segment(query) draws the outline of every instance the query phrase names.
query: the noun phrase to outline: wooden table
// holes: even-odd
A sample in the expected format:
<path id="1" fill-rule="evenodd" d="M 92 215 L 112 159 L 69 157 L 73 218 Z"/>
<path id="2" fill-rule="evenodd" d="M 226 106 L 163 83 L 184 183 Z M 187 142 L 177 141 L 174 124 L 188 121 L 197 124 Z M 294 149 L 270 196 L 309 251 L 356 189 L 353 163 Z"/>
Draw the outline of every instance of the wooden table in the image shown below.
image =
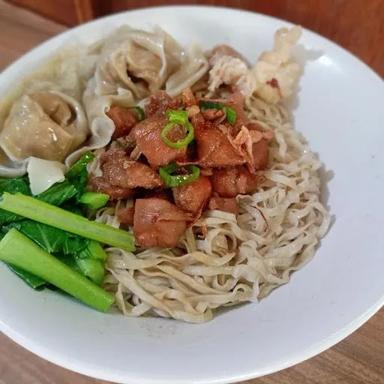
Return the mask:
<path id="1" fill-rule="evenodd" d="M 384 309 L 383 309 L 352 335 L 332 348 L 316 357 L 298 365 L 275 374 L 245 382 L 249 384 L 375 384 L 384 383 Z M 3 335 L 0 335 L 0 384 L 101 384 L 106 382 L 89 378 L 58 367 L 39 358 L 20 347 Z M 25 11 L 6 4 L 0 0 L 0 66 L 0 70 L 23 53 L 44 40 L 64 30 L 62 26 Z M 383 39 L 378 39 L 376 34 L 380 31 L 371 31 L 377 40 L 376 52 L 367 52 L 365 47 L 361 55 L 368 63 L 372 64 L 379 73 L 384 76 L 384 60 Z M 371 5 L 384 0 L 367 0 L 364 4 Z M 384 20 L 379 13 L 376 17 L 381 18 L 381 23 L 375 23 L 383 29 Z M 341 30 L 335 30 L 335 36 L 343 36 Z M 368 31 L 360 31 L 363 35 Z"/>

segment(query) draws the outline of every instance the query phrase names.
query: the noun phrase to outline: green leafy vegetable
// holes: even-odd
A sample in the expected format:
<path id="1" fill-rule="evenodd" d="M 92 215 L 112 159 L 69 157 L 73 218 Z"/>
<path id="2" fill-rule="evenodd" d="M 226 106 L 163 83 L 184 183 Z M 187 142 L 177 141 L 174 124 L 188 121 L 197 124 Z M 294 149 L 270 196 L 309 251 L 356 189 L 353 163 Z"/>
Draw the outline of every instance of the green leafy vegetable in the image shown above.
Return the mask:
<path id="1" fill-rule="evenodd" d="M 109 199 L 109 195 L 103 193 L 93 192 L 85 192 L 84 194 L 80 196 L 79 201 L 81 203 L 87 206 L 91 209 L 99 209 L 106 205 Z"/>
<path id="2" fill-rule="evenodd" d="M 80 158 L 78 161 L 73 164 L 66 174 L 67 179 L 72 179 L 77 177 L 80 176 L 84 169 L 86 170 L 87 165 L 93 160 L 94 160 L 95 156 L 92 152 L 85 152 Z"/>
<path id="3" fill-rule="evenodd" d="M 89 240 L 88 246 L 76 255 L 80 259 L 89 259 L 89 258 L 105 262 L 107 258 L 107 254 L 106 253 L 100 244 L 100 243 L 91 240 L 90 242 Z"/>
<path id="4" fill-rule="evenodd" d="M 99 243 L 44 223 L 27 219 L 21 215 L 0 209 L 0 223 L 1 227 L 0 238 L 13 228 L 19 231 L 37 244 L 43 249 L 53 255 L 74 270 L 79 272 L 93 281 L 97 284 L 101 284 L 104 278 L 105 270 L 104 266 L 106 255 L 103 249 Z M 85 153 L 68 171 L 65 181 L 55 184 L 34 198 L 52 205 L 59 206 L 82 217 L 82 206 L 77 203 L 86 204 L 90 209 L 97 209 L 105 205 L 108 200 L 108 195 L 91 192 L 84 192 L 88 180 L 87 166 L 94 157 L 93 153 Z M 0 193 L 20 193 L 31 196 L 27 177 L 10 179 L 0 178 Z M 38 289 L 44 288 L 47 284 L 41 278 L 14 266 L 9 266 L 17 275 L 33 288 Z M 131 236 L 129 239 L 133 245 Z"/>
<path id="5" fill-rule="evenodd" d="M 12 265 L 41 278 L 71 295 L 88 305 L 100 311 L 107 311 L 114 302 L 114 297 L 110 294 L 57 259 L 42 249 L 32 241 L 22 234 L 13 228 L 4 237 L 0 242 L 0 260 Z"/>
<path id="6" fill-rule="evenodd" d="M 45 250 L 50 253 L 69 255 L 75 254 L 87 248 L 89 244 L 89 240 L 65 231 L 58 229 L 54 227 L 30 220 L 24 220 L 18 222 L 12 223 L 6 226 L 4 226 L 2 230 L 7 232 L 12 228 L 14 228 L 28 237 L 35 242 Z"/>
<path id="7" fill-rule="evenodd" d="M 5 192 L 0 200 L 0 208 L 41 223 L 49 225 L 80 236 L 106 244 L 124 249 L 132 252 L 135 248 L 133 235 L 129 233 L 98 222 L 91 221 L 84 217 L 64 210 L 31 197 L 23 195 L 19 193 L 13 195 Z"/>
<path id="8" fill-rule="evenodd" d="M 75 186 L 67 180 L 63 181 L 64 182 L 57 183 L 52 186 L 47 190 L 36 196 L 36 198 L 50 204 L 58 206 L 62 205 L 65 202 L 71 199 L 76 196 L 78 192 Z"/>
<path id="9" fill-rule="evenodd" d="M 28 181 L 26 177 L 19 177 L 15 178 L 0 178 L 0 192 L 2 193 L 4 192 L 15 193 L 19 192 L 24 194 L 29 195 L 31 194 Z"/>
<path id="10" fill-rule="evenodd" d="M 5 193 L 3 192 L 15 193 L 19 192 L 27 195 L 31 194 L 27 178 L 25 177 L 21 177 L 17 178 L 11 178 L 13 179 L 5 178 L 0 178 L 0 194 Z M 0 225 L 11 223 L 18 220 L 22 220 L 22 218 L 17 215 L 0 209 Z"/>
<path id="11" fill-rule="evenodd" d="M 105 274 L 104 262 L 106 261 L 107 255 L 99 243 L 94 241 L 90 241 L 87 247 L 83 250 L 75 255 L 75 259 L 77 266 L 83 275 L 87 277 L 95 283 L 99 285 L 103 282 Z"/>
<path id="12" fill-rule="evenodd" d="M 104 279 L 105 275 L 105 270 L 104 266 L 100 261 L 92 259 L 82 259 L 76 258 L 75 260 L 78 267 L 82 274 L 98 285 L 101 285 Z"/>
<path id="13" fill-rule="evenodd" d="M 75 162 L 65 175 L 68 181 L 73 184 L 77 191 L 77 198 L 79 198 L 85 191 L 88 179 L 87 165 L 96 157 L 92 152 L 85 152 L 77 162 Z"/>
<path id="14" fill-rule="evenodd" d="M 46 281 L 37 276 L 18 267 L 8 264 L 9 269 L 11 270 L 26 283 L 31 287 L 36 290 L 42 290 L 46 285 Z"/>

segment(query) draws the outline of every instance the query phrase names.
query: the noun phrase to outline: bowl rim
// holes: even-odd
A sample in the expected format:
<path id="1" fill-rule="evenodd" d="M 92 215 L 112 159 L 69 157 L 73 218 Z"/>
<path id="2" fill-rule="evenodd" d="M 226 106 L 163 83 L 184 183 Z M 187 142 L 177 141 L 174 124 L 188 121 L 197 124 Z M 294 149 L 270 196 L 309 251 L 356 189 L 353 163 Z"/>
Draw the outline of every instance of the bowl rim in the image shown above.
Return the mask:
<path id="1" fill-rule="evenodd" d="M 115 13 L 95 19 L 62 32 L 46 40 L 32 49 L 10 64 L 0 73 L 0 77 L 4 77 L 24 66 L 26 61 L 37 56 L 39 62 L 52 55 L 45 56 L 47 49 L 59 42 L 77 33 L 91 25 L 107 22 L 126 14 L 139 13 L 147 11 L 154 11 L 181 9 L 186 12 L 191 9 L 197 9 L 221 12 L 226 12 L 253 15 L 275 23 L 279 23 L 288 26 L 293 26 L 294 24 L 286 20 L 252 11 L 220 6 L 204 5 L 164 5 L 152 7 L 142 7 Z M 207 380 L 191 380 L 191 382 L 204 384 L 225 383 L 230 383 L 247 380 L 277 372 L 309 359 L 317 355 L 336 344 L 351 334 L 366 322 L 384 306 L 384 291 L 382 297 L 359 316 L 348 323 L 345 327 L 330 335 L 321 341 L 312 345 L 304 350 L 296 353 L 289 359 L 283 362 L 275 362 L 263 370 L 251 371 L 233 375 L 224 374 L 219 377 L 211 378 Z M 123 376 L 119 374 L 115 375 L 110 372 L 94 367 L 85 366 L 66 356 L 61 352 L 56 352 L 48 349 L 42 344 L 37 341 L 32 340 L 20 333 L 10 325 L 3 322 L 0 314 L 0 331 L 21 346 L 40 357 L 56 365 L 93 378 L 121 383 L 129 382 L 133 384 L 140 383 L 180 383 L 180 380 L 172 379 L 163 380 L 134 377 L 127 375 Z M 331 40 L 303 26 L 303 32 L 310 37 L 322 40 L 332 47 L 350 58 L 366 72 L 384 85 L 381 76 L 355 55 Z"/>

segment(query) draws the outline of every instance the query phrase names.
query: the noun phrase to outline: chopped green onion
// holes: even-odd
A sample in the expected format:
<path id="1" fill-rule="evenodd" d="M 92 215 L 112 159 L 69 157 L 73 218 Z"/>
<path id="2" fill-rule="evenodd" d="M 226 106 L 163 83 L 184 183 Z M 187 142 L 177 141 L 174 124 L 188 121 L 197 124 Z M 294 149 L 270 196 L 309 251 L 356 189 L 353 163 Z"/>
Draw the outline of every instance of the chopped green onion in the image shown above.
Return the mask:
<path id="1" fill-rule="evenodd" d="M 166 112 L 166 116 L 167 116 L 169 121 L 175 123 L 182 125 L 188 122 L 188 115 L 187 111 L 181 110 L 167 110 Z"/>
<path id="2" fill-rule="evenodd" d="M 183 174 L 173 175 L 173 173 L 180 169 L 175 162 L 166 166 L 159 168 L 159 172 L 160 176 L 167 187 L 173 188 L 174 187 L 178 187 L 195 181 L 199 178 L 200 174 L 200 170 L 197 166 L 193 165 L 189 165 L 185 167 L 189 172 L 188 174 Z"/>
<path id="3" fill-rule="evenodd" d="M 93 283 L 85 277 L 76 272 L 59 260 L 42 249 L 31 240 L 17 231 L 16 229 L 11 229 L 0 242 L 0 260 L 1 260 L 36 276 L 48 282 L 64 291 L 88 305 L 100 311 L 106 312 L 114 302 L 114 296 Z"/>
<path id="4" fill-rule="evenodd" d="M 232 125 L 235 124 L 235 123 L 237 119 L 237 114 L 235 110 L 233 108 L 225 106 L 224 109 L 226 116 L 227 121 Z"/>
<path id="5" fill-rule="evenodd" d="M 0 208 L 41 223 L 49 225 L 80 236 L 129 251 L 135 250 L 133 234 L 95 221 L 91 221 L 86 218 L 76 214 L 46 203 L 32 197 L 26 196 L 20 193 L 12 194 L 4 192 L 0 201 Z"/>
<path id="6" fill-rule="evenodd" d="M 200 100 L 199 105 L 200 109 L 202 110 L 213 109 L 222 110 L 225 112 L 227 121 L 232 125 L 236 122 L 237 118 L 237 114 L 235 110 L 231 107 L 225 106 L 225 105 L 221 103 L 204 100 Z"/>
<path id="7" fill-rule="evenodd" d="M 187 147 L 194 139 L 194 129 L 192 125 L 188 120 L 188 115 L 186 111 L 178 110 L 167 110 L 166 114 L 168 118 L 169 122 L 166 124 L 161 132 L 161 137 L 164 143 L 168 146 L 175 149 L 179 149 Z M 175 142 L 171 141 L 168 137 L 168 133 L 177 125 L 183 126 L 186 130 L 186 136 L 182 139 Z"/>
<path id="8" fill-rule="evenodd" d="M 79 199 L 78 201 L 83 204 L 88 206 L 89 208 L 94 209 L 99 209 L 105 206 L 109 199 L 109 195 L 103 193 L 93 192 L 85 192 Z"/>
<path id="9" fill-rule="evenodd" d="M 145 114 L 144 110 L 140 107 L 137 106 L 132 108 L 134 110 L 139 121 L 141 121 L 145 119 Z"/>

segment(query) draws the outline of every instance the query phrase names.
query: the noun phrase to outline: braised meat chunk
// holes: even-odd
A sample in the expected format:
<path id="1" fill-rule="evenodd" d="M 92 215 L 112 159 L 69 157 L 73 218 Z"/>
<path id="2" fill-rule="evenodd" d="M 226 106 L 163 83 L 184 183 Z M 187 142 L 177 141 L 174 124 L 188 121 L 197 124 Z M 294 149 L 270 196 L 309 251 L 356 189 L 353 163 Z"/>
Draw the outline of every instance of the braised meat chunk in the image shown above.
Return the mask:
<path id="1" fill-rule="evenodd" d="M 145 107 L 145 112 L 147 116 L 152 116 L 156 114 L 160 115 L 164 114 L 166 110 L 171 109 L 178 109 L 181 105 L 181 100 L 170 97 L 165 91 L 159 91 L 149 98 L 149 102 Z"/>
<path id="2" fill-rule="evenodd" d="M 119 220 L 120 223 L 124 225 L 133 226 L 134 211 L 134 207 L 132 206 L 133 207 L 128 207 L 120 208 L 117 212 L 117 216 Z"/>
<path id="3" fill-rule="evenodd" d="M 111 200 L 119 200 L 128 198 L 133 196 L 134 191 L 129 188 L 124 188 L 110 184 L 107 180 L 102 177 L 91 177 L 88 181 L 88 188 L 92 191 L 108 194 Z"/>
<path id="4" fill-rule="evenodd" d="M 242 166 L 240 167 L 236 167 L 224 169 L 216 170 L 211 178 L 213 189 L 216 192 L 222 197 L 235 197 L 239 194 L 249 194 L 255 192 L 255 191 L 260 183 L 260 176 L 256 175 L 250 173 L 246 167 Z"/>
<path id="5" fill-rule="evenodd" d="M 151 166 L 151 167 L 156 168 L 166 165 L 176 160 L 184 158 L 187 150 L 187 148 L 176 149 L 170 147 L 165 144 L 161 137 L 161 131 L 168 122 L 167 117 L 155 115 L 148 118 L 136 125 L 132 132 L 135 140 L 140 151 L 146 158 Z"/>
<path id="6" fill-rule="evenodd" d="M 239 208 L 237 202 L 235 198 L 225 198 L 217 196 L 213 196 L 209 201 L 208 208 L 211 210 L 219 210 L 235 214 L 236 216 L 239 212 Z"/>
<path id="7" fill-rule="evenodd" d="M 259 141 L 255 143 L 252 145 L 253 163 L 255 170 L 263 170 L 267 168 L 269 157 L 269 150 L 268 141 L 264 138 Z"/>
<path id="8" fill-rule="evenodd" d="M 132 189 L 139 187 L 147 189 L 151 189 L 163 186 L 163 184 L 157 173 L 148 166 L 139 162 L 130 160 L 129 158 L 123 150 L 109 150 L 102 155 L 101 160 L 101 168 L 103 172 L 103 178 L 112 185 Z"/>
<path id="9" fill-rule="evenodd" d="M 197 148 L 198 164 L 204 167 L 229 167 L 244 164 L 246 161 L 245 157 L 232 145 L 228 136 L 217 127 L 209 122 L 201 119 L 195 119 L 195 137 Z"/>
<path id="10" fill-rule="evenodd" d="M 208 177 L 201 176 L 199 179 L 191 183 L 173 189 L 173 194 L 175 203 L 179 208 L 196 215 L 200 216 L 202 211 L 204 208 L 210 197 L 212 192 L 212 188 L 211 183 Z"/>
<path id="11" fill-rule="evenodd" d="M 135 203 L 135 208 L 133 224 L 133 228 L 136 241 L 139 246 L 148 248 L 153 247 L 175 247 L 188 226 L 186 221 L 190 220 L 189 215 L 171 203 L 161 198 L 148 198 L 146 199 L 137 199 Z"/>
<path id="12" fill-rule="evenodd" d="M 115 126 L 115 130 L 113 134 L 112 139 L 120 138 L 129 134 L 131 130 L 134 126 L 139 120 L 137 114 L 134 109 L 130 109 L 119 106 L 113 106 L 105 113 L 113 122 Z"/>

